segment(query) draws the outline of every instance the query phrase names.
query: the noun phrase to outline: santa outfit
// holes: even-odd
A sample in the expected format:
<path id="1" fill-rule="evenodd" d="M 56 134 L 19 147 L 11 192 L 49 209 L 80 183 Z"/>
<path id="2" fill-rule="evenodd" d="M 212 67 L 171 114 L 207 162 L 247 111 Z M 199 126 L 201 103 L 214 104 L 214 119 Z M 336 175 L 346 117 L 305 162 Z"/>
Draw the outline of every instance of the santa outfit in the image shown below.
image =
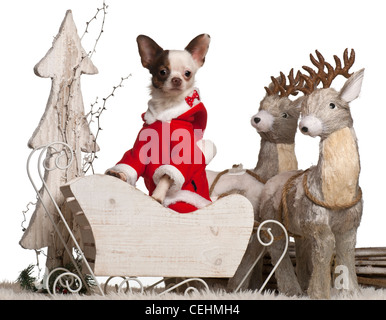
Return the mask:
<path id="1" fill-rule="evenodd" d="M 123 157 L 111 170 L 124 173 L 127 178 L 127 182 L 134 186 L 141 175 L 151 196 L 161 178 L 166 174 L 173 180 L 172 184 L 163 203 L 167 207 L 181 213 L 191 212 L 210 204 L 209 189 L 205 170 L 206 166 L 215 154 L 215 147 L 211 142 L 202 140 L 207 121 L 207 112 L 199 96 L 198 90 L 196 88 L 192 94 L 185 98 L 184 102 L 174 107 L 158 112 L 152 107 L 152 100 L 149 101 L 149 108 L 142 116 L 144 124 L 140 131 L 132 149 L 126 152 Z"/>

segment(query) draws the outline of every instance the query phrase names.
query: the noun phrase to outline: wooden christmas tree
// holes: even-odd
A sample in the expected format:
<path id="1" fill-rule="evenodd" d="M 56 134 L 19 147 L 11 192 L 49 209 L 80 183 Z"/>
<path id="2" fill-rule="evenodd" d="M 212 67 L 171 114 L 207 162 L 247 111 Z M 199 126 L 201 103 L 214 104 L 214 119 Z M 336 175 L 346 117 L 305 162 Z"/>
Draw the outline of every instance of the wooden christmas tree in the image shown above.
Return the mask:
<path id="1" fill-rule="evenodd" d="M 98 147 L 92 134 L 85 116 L 79 76 L 83 74 L 95 74 L 99 72 L 82 47 L 73 18 L 72 12 L 68 10 L 51 48 L 43 59 L 35 66 L 34 71 L 37 76 L 52 79 L 52 86 L 46 109 L 39 124 L 28 143 L 29 147 L 33 149 L 57 141 L 65 143 L 72 147 L 74 160 L 66 170 L 46 170 L 44 174 L 44 180 L 55 200 L 72 228 L 77 228 L 72 223 L 72 219 L 69 212 L 64 205 L 64 199 L 59 187 L 74 178 L 84 175 L 82 168 L 82 152 L 98 152 Z M 63 258 L 64 254 L 63 245 L 58 239 L 53 226 L 42 205 L 41 201 L 38 201 L 35 211 L 32 216 L 29 225 L 20 241 L 22 247 L 28 249 L 38 249 L 48 246 L 47 268 L 52 268 L 64 264 Z M 53 203 L 49 199 L 47 192 L 43 187 L 40 191 L 41 198 L 49 212 L 54 216 L 60 229 L 61 225 Z M 49 167 L 54 167 L 55 156 L 65 147 L 56 144 L 55 149 L 48 149 L 45 161 Z M 68 159 L 68 155 L 60 160 L 63 165 Z M 64 239 L 68 238 L 63 227 Z"/>

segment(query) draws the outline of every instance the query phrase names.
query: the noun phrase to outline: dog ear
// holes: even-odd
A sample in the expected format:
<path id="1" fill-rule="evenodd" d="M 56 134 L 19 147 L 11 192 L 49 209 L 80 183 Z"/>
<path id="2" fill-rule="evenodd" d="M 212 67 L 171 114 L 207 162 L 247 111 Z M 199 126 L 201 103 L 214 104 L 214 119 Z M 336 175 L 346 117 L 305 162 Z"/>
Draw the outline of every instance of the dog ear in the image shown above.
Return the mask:
<path id="1" fill-rule="evenodd" d="M 191 54 L 193 58 L 197 63 L 200 68 L 203 65 L 205 61 L 205 57 L 209 48 L 210 38 L 211 37 L 207 34 L 201 34 L 193 39 L 188 45 L 185 49 L 187 51 Z"/>
<path id="2" fill-rule="evenodd" d="M 153 65 L 155 58 L 163 52 L 163 49 L 153 40 L 149 37 L 144 35 L 138 35 L 137 40 L 138 48 L 141 59 L 141 62 L 144 68 L 150 69 Z"/>

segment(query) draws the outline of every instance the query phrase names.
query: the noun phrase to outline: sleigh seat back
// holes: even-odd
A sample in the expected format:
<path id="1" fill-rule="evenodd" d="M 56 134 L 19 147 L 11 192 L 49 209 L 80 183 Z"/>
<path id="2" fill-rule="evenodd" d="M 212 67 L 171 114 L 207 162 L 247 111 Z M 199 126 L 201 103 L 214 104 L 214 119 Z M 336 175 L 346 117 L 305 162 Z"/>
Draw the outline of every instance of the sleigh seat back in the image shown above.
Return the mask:
<path id="1" fill-rule="evenodd" d="M 231 195 L 220 199 L 204 208 L 188 214 L 181 214 L 166 208 L 141 191 L 118 179 L 107 175 L 91 175 L 73 180 L 60 188 L 70 209 L 79 225 L 84 253 L 96 276 L 104 276 L 119 275 L 145 277 L 232 277 L 240 263 L 248 244 L 253 229 L 254 219 L 252 204 L 242 195 Z"/>

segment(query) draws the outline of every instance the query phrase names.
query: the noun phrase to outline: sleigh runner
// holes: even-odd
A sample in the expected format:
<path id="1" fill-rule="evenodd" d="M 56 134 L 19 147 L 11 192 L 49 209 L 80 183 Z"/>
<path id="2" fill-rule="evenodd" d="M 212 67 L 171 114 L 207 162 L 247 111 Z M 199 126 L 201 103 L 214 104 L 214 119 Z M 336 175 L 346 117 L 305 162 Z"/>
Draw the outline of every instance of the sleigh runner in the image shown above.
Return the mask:
<path id="1" fill-rule="evenodd" d="M 61 187 L 68 205 L 80 227 L 85 254 L 96 276 L 125 275 L 144 277 L 232 277 L 240 263 L 250 238 L 254 224 L 252 204 L 241 195 L 232 195 L 221 199 L 202 209 L 189 214 L 180 214 L 164 207 L 156 201 L 139 190 L 118 179 L 104 175 L 94 175 L 76 179 Z"/>

